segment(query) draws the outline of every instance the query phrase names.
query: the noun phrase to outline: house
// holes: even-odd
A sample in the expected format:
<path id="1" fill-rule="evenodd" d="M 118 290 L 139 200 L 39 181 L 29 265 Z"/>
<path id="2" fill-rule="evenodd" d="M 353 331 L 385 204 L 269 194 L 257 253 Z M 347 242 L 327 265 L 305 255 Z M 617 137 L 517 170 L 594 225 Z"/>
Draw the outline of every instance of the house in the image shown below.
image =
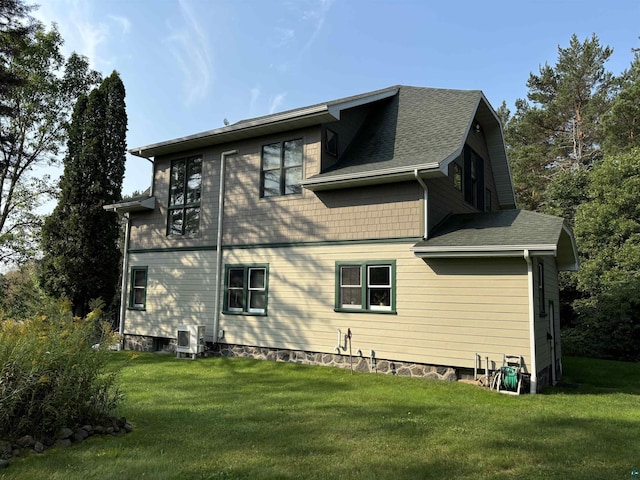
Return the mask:
<path id="1" fill-rule="evenodd" d="M 573 235 L 561 218 L 516 209 L 510 171 L 499 121 L 482 92 L 396 86 L 381 90 L 244 121 L 193 135 L 132 149 L 130 153 L 153 161 L 153 182 L 148 196 L 104 207 L 128 214 L 121 325 L 125 348 L 147 350 L 173 349 L 179 325 L 206 325 L 206 340 L 221 354 L 347 366 L 360 370 L 453 379 L 471 375 L 475 368 L 500 368 L 505 354 L 522 356 L 532 393 L 561 376 L 559 321 L 558 271 L 579 268 Z"/>

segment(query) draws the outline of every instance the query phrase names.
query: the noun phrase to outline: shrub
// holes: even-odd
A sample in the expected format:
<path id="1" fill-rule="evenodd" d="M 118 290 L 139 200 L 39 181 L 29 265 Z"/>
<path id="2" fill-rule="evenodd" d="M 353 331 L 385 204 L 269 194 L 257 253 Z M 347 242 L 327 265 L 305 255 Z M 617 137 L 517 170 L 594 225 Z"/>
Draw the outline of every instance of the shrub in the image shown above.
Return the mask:
<path id="1" fill-rule="evenodd" d="M 51 434 L 61 427 L 87 423 L 98 423 L 111 415 L 122 397 L 117 384 L 118 371 L 107 371 L 109 347 L 116 339 L 107 324 L 100 321 L 101 311 L 98 307 L 84 318 L 72 317 L 69 303 L 64 301 L 46 301 L 44 312 L 22 321 L 0 317 L 0 437 L 15 438 L 27 434 Z M 94 346 L 97 331 L 99 336 L 100 344 Z"/>

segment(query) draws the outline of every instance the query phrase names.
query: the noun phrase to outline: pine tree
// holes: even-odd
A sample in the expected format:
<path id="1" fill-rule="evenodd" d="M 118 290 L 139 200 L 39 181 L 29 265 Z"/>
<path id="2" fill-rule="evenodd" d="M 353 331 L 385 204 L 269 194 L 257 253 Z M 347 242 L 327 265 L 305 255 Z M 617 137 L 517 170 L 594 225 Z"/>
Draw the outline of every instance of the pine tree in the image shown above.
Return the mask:
<path id="1" fill-rule="evenodd" d="M 601 146 L 604 138 L 601 118 L 608 110 L 617 87 L 617 79 L 604 68 L 614 50 L 607 46 L 601 46 L 596 34 L 580 42 L 574 33 L 567 48 L 558 47 L 558 57 L 554 67 L 546 64 L 540 68 L 539 74 L 531 74 L 527 84 L 528 90 L 527 100 L 516 101 L 516 112 L 506 125 L 505 134 L 509 146 L 516 193 L 521 206 L 527 208 L 565 216 L 572 222 L 576 206 L 584 199 L 585 173 L 602 158 Z"/>
<path id="2" fill-rule="evenodd" d="M 91 300 L 101 298 L 108 306 L 113 301 L 118 282 L 120 253 L 117 245 L 119 229 L 117 216 L 102 209 L 103 205 L 118 202 L 121 198 L 121 189 L 124 176 L 127 120 L 125 108 L 125 88 L 116 71 L 87 96 L 81 97 L 76 104 L 69 130 L 68 147 L 64 172 L 60 185 L 61 191 L 59 202 L 43 228 L 43 284 L 52 295 L 69 297 L 74 306 L 74 312 L 82 316 L 88 312 Z"/>

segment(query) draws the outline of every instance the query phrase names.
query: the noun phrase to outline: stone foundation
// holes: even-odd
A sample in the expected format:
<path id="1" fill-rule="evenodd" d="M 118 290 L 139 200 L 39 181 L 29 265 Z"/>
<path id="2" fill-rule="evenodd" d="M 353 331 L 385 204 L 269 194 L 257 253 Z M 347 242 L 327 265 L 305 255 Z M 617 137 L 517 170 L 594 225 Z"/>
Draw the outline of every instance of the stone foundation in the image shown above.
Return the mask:
<path id="1" fill-rule="evenodd" d="M 348 369 L 352 367 L 354 371 L 436 379 L 450 381 L 455 381 L 459 378 L 455 368 L 386 360 L 354 355 L 351 360 L 349 355 L 300 351 L 294 350 L 282 350 L 258 347 L 238 345 L 216 344 L 212 352 L 214 356 L 235 357 L 245 357 L 273 361 L 287 362 L 310 365 L 329 366 Z"/>
<path id="2" fill-rule="evenodd" d="M 137 335 L 124 335 L 124 344 L 123 346 L 125 350 L 130 350 L 146 352 L 176 353 L 177 339 L 172 338 L 156 337 Z"/>

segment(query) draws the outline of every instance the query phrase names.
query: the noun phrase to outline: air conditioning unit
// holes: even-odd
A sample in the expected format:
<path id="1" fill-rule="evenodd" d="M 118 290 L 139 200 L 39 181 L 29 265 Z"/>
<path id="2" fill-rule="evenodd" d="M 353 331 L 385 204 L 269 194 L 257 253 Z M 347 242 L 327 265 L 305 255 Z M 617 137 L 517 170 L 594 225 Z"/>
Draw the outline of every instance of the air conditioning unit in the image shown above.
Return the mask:
<path id="1" fill-rule="evenodd" d="M 185 354 L 190 355 L 192 359 L 196 358 L 197 354 L 204 352 L 205 344 L 205 339 L 206 325 L 180 325 L 177 330 L 177 357 L 181 359 L 181 354 Z"/>

